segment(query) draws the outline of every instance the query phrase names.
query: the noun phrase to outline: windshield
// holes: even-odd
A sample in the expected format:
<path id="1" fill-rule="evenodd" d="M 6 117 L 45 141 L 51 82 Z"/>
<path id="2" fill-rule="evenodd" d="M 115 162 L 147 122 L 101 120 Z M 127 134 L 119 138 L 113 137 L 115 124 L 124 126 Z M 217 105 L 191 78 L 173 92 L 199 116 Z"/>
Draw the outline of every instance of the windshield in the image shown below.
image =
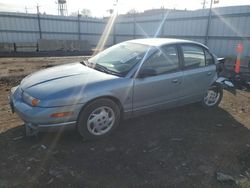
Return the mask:
<path id="1" fill-rule="evenodd" d="M 91 63 L 98 65 L 100 65 L 111 71 L 115 72 L 121 75 L 122 75 L 126 74 L 129 70 L 141 60 L 146 52 L 150 49 L 150 46 L 129 42 L 125 42 L 113 46 L 101 52 L 88 60 Z"/>

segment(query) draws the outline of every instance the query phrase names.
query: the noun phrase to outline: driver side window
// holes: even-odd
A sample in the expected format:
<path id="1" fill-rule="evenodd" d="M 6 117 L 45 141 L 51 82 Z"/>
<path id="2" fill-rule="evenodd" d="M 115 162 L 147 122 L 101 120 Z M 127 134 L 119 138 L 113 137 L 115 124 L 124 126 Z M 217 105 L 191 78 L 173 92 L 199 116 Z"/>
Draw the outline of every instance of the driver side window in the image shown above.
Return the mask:
<path id="1" fill-rule="evenodd" d="M 165 74 L 165 73 L 177 71 L 179 67 L 179 63 L 177 50 L 175 46 L 165 46 L 165 47 L 158 49 L 157 50 L 149 59 L 145 61 L 142 68 L 147 68 L 154 69 L 157 75 Z"/>

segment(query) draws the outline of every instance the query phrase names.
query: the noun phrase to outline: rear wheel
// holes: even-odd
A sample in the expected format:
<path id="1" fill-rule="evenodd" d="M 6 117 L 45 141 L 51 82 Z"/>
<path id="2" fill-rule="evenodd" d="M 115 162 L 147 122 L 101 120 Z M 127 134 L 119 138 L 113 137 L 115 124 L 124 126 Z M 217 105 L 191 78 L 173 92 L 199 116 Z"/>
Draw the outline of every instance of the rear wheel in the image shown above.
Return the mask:
<path id="1" fill-rule="evenodd" d="M 221 86 L 216 84 L 217 85 L 212 85 L 207 91 L 203 98 L 202 103 L 203 107 L 208 108 L 210 108 L 217 107 L 221 101 L 223 94 L 223 90 Z"/>
<path id="2" fill-rule="evenodd" d="M 116 103 L 109 99 L 97 99 L 89 104 L 80 114 L 77 127 L 80 134 L 82 136 L 87 139 L 95 139 L 103 137 L 111 133 L 119 123 L 120 117 L 120 109 L 118 105 Z"/>

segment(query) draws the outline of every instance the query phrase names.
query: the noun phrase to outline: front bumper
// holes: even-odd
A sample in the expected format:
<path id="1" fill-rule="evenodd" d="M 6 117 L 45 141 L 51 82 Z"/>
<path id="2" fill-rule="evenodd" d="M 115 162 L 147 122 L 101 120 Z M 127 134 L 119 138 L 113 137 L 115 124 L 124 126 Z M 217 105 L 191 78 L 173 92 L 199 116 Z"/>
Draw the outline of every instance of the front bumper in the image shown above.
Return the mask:
<path id="1" fill-rule="evenodd" d="M 35 135 L 39 132 L 46 131 L 58 131 L 60 128 L 60 130 L 64 129 L 62 130 L 69 129 L 74 129 L 76 126 L 76 121 L 71 121 L 73 122 L 68 122 L 53 124 L 45 124 L 47 125 L 40 124 L 36 124 L 36 125 L 29 123 L 25 123 L 26 135 L 27 136 L 31 136 Z"/>
<path id="2" fill-rule="evenodd" d="M 46 130 L 52 130 L 64 127 L 64 128 L 68 128 L 75 127 L 76 125 L 76 121 L 79 113 L 82 108 L 83 105 L 81 104 L 74 105 L 70 106 L 56 107 L 33 107 L 24 102 L 22 98 L 22 91 L 20 87 L 15 87 L 11 89 L 11 92 L 9 98 L 9 102 L 11 109 L 13 113 L 17 113 L 20 118 L 25 122 L 26 128 L 26 132 L 27 134 L 27 130 L 33 130 L 36 132 Z M 71 111 L 74 113 L 70 116 L 57 118 L 51 117 L 51 114 L 60 112 L 64 112 L 67 111 Z"/>

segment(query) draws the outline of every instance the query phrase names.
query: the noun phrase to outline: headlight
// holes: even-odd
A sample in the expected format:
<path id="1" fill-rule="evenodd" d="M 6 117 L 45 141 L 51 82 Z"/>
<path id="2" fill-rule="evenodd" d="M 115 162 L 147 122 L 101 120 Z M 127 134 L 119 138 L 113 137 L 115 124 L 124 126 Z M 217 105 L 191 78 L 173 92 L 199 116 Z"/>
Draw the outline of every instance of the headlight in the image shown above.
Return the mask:
<path id="1" fill-rule="evenodd" d="M 25 92 L 23 92 L 23 100 L 27 103 L 32 106 L 37 106 L 40 102 L 40 100 L 35 98 L 31 96 Z"/>

